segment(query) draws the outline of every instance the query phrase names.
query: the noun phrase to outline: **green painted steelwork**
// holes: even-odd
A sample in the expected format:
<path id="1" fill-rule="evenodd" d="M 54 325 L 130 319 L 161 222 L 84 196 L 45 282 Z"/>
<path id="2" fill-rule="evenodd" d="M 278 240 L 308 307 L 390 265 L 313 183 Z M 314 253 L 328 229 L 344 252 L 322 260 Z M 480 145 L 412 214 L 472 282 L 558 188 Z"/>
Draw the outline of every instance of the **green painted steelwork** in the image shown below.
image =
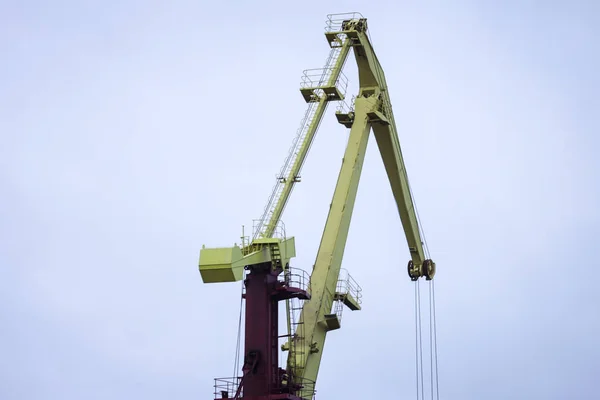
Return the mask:
<path id="1" fill-rule="evenodd" d="M 351 127 L 349 139 L 311 277 L 312 299 L 305 303 L 301 313 L 299 326 L 294 337 L 294 346 L 289 346 L 288 365 L 293 375 L 316 382 L 327 332 L 341 327 L 336 315 L 331 313 L 333 303 L 337 299 L 336 288 L 366 149 L 372 126 L 398 208 L 411 256 L 412 265 L 411 278 L 418 278 L 425 275 L 423 268 L 425 257 L 414 206 L 410 191 L 384 74 L 366 33 L 366 18 L 343 20 L 340 31 L 325 33 L 330 43 L 343 35 L 351 41 L 358 67 L 360 90 L 354 105 L 354 112 L 338 119 L 343 124 Z M 429 262 L 428 279 L 433 278 L 435 264 Z"/>
<path id="2" fill-rule="evenodd" d="M 330 101 L 343 99 L 343 95 L 337 90 L 336 85 L 348 55 L 351 45 L 350 40 L 346 40 L 341 46 L 334 63 L 330 71 L 323 71 L 330 76 L 324 84 L 313 87 L 306 87 L 302 89 L 304 95 L 307 102 L 316 102 L 317 104 L 314 115 L 309 122 L 309 126 L 303 141 L 300 146 L 295 157 L 290 171 L 288 176 L 282 177 L 283 189 L 277 197 L 271 199 L 274 205 L 272 212 L 264 216 L 268 221 L 262 221 L 265 225 L 264 232 L 260 233 L 262 237 L 271 237 L 279 221 L 290 196 L 294 186 L 299 180 L 299 173 L 303 165 L 328 104 Z"/>
<path id="3" fill-rule="evenodd" d="M 204 283 L 210 283 L 233 282 L 243 279 L 243 270 L 245 266 L 261 264 L 267 262 L 271 262 L 274 269 L 280 267 L 288 265 L 291 258 L 295 257 L 296 253 L 295 248 L 295 238 L 291 237 L 286 239 L 274 238 L 264 238 L 254 240 L 249 246 L 242 248 L 235 246 L 228 248 L 207 248 L 203 247 L 200 252 L 199 263 L 199 270 Z"/>
<path id="4" fill-rule="evenodd" d="M 312 299 L 304 304 L 300 319 L 301 332 L 297 332 L 295 339 L 296 342 L 288 356 L 288 365 L 295 369 L 292 375 L 316 381 L 320 361 L 327 331 L 340 326 L 334 317 L 329 317 L 333 303 L 350 222 L 371 126 L 366 112 L 374 109 L 378 103 L 372 98 L 358 97 L 355 103 L 355 120 L 351 131 L 327 220 L 311 278 L 311 287 Z"/>
<path id="5" fill-rule="evenodd" d="M 337 310 L 332 313 L 333 305 L 343 304 L 351 310 L 360 310 L 360 289 L 351 290 L 340 288 L 340 270 L 369 136 L 372 129 L 383 161 L 404 230 L 410 254 L 408 272 L 412 281 L 424 277 L 433 279 L 436 264 L 426 258 L 399 140 L 384 73 L 367 35 L 367 19 L 353 16 L 330 19 L 325 35 L 336 56 L 328 76 L 316 86 L 302 86 L 301 92 L 307 102 L 316 108 L 307 113 L 308 127 L 299 146 L 282 170 L 290 172 L 282 176 L 271 196 L 252 240 L 230 248 L 201 249 L 199 267 L 204 283 L 229 282 L 242 280 L 244 266 L 271 262 L 274 268 L 283 268 L 286 274 L 290 259 L 295 257 L 295 238 L 274 237 L 275 230 L 293 189 L 329 101 L 344 99 L 336 85 L 350 50 L 352 48 L 357 62 L 360 88 L 352 112 L 336 112 L 337 120 L 351 130 L 310 280 L 310 300 L 305 301 L 300 313 L 300 320 L 294 323 L 296 331 L 292 332 L 290 303 L 286 301 L 288 332 L 292 338 L 281 349 L 288 352 L 287 366 L 293 380 L 316 382 L 327 332 L 342 327 Z"/>

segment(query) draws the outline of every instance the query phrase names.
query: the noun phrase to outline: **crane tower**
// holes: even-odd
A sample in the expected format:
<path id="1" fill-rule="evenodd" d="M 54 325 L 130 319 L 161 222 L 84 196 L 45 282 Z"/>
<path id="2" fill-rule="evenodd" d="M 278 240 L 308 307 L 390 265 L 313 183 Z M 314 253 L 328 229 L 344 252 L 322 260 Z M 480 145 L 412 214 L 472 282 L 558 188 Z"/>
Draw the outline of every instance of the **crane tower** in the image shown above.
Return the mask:
<path id="1" fill-rule="evenodd" d="M 410 255 L 407 271 L 411 280 L 415 281 L 423 277 L 430 281 L 435 275 L 435 263 L 426 257 L 398 137 L 384 73 L 371 44 L 367 30 L 367 19 L 358 13 L 328 15 L 325 37 L 331 49 L 324 68 L 304 71 L 300 92 L 307 104 L 307 110 L 261 217 L 255 225 L 251 236 L 243 238 L 242 244 L 231 247 L 207 248 L 203 246 L 200 252 L 199 269 L 203 282 L 208 283 L 244 281 L 242 296 L 245 302 L 245 337 L 242 368 L 238 377 L 215 380 L 215 399 L 272 400 L 312 400 L 327 332 L 341 328 L 341 309 L 361 310 L 362 289 L 348 274 L 342 274 L 342 260 L 368 140 L 372 130 L 384 163 L 406 238 Z M 294 237 L 288 237 L 280 220 L 293 188 L 300 180 L 300 172 L 327 106 L 331 101 L 340 103 L 335 114 L 338 122 L 350 129 L 349 138 L 316 258 L 311 275 L 290 265 L 296 253 Z M 356 58 L 359 75 L 359 88 L 351 107 L 343 107 L 348 82 L 342 71 L 351 50 Z M 278 302 L 286 302 L 288 333 L 279 335 Z M 287 339 L 280 349 L 288 353 L 286 365 L 279 365 L 279 340 L 283 337 Z"/>

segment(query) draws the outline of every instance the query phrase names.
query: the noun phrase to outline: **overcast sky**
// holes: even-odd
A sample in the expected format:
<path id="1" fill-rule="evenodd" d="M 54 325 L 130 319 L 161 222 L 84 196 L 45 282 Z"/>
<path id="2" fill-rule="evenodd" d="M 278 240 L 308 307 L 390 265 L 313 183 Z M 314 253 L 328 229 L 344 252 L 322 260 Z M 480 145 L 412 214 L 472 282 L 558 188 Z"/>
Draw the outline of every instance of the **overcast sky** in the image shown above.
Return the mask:
<path id="1" fill-rule="evenodd" d="M 298 90 L 303 69 L 322 67 L 329 50 L 323 34 L 326 14 L 359 10 L 368 20 L 373 43 L 386 74 L 408 172 L 433 259 L 439 268 L 436 278 L 440 399 L 589 399 L 596 396 L 600 366 L 600 307 L 598 245 L 600 235 L 599 78 L 600 2 L 506 1 L 368 2 L 170 1 L 9 1 L 0 2 L 0 399 L 210 399 L 214 377 L 232 376 L 239 308 L 239 284 L 204 285 L 196 268 L 200 246 L 231 246 L 261 213 L 306 106 Z M 405 272 L 409 254 L 375 140 L 370 140 L 343 264 L 363 287 L 363 311 L 343 314 L 342 329 L 328 335 L 318 382 L 319 399 L 416 398 L 414 289 Z M 349 131 L 337 123 L 330 106 L 284 216 L 288 235 L 295 235 L 298 255 L 293 265 L 311 270 Z M 354 94 L 358 80 L 353 59 L 346 70 Z"/>

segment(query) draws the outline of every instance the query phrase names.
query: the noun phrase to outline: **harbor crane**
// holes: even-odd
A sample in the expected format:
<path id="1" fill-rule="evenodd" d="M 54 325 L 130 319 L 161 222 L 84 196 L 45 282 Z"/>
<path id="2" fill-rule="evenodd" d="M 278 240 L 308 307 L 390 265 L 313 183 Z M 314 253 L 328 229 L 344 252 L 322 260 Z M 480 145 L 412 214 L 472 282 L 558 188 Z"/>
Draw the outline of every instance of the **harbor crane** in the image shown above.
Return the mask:
<path id="1" fill-rule="evenodd" d="M 251 236 L 242 237 L 242 244 L 231 247 L 209 248 L 202 246 L 199 259 L 199 269 L 203 283 L 213 283 L 243 281 L 242 296 L 245 302 L 244 348 L 240 376 L 215 380 L 214 399 L 273 400 L 308 400 L 314 398 L 317 378 L 327 334 L 341 327 L 342 309 L 361 310 L 362 289 L 341 266 L 368 140 L 372 131 L 384 164 L 406 238 L 410 255 L 406 270 L 411 280 L 432 280 L 436 271 L 435 263 L 427 258 L 404 163 L 384 73 L 375 53 L 367 31 L 367 19 L 358 13 L 328 15 L 325 37 L 331 49 L 325 68 L 304 71 L 300 92 L 307 104 L 307 110 L 261 218 L 256 222 Z M 311 275 L 292 266 L 291 261 L 296 254 L 294 237 L 288 237 L 281 223 L 281 217 L 295 184 L 300 181 L 300 172 L 329 102 L 339 103 L 335 114 L 338 122 L 350 130 L 341 168 Z M 342 71 L 351 50 L 354 54 L 358 66 L 359 90 L 350 107 L 344 102 L 348 81 Z M 279 335 L 279 302 L 285 302 L 287 317 L 287 334 Z M 280 366 L 278 360 L 280 351 L 287 352 L 287 363 Z M 283 337 L 287 341 L 280 346 L 279 342 Z"/>

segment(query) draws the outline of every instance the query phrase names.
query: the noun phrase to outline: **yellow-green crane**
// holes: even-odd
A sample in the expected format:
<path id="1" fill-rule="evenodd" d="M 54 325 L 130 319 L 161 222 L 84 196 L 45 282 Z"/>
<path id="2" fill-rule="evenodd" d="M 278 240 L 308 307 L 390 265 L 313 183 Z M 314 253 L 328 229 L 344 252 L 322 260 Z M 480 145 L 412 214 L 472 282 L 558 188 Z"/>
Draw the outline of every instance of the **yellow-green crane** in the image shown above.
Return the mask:
<path id="1" fill-rule="evenodd" d="M 305 71 L 300 91 L 308 106 L 294 142 L 261 218 L 256 225 L 252 236 L 238 246 L 222 248 L 202 248 L 198 265 L 204 283 L 244 281 L 243 296 L 246 302 L 244 361 L 241 376 L 215 380 L 215 398 L 264 399 L 309 399 L 313 397 L 327 332 L 340 328 L 341 305 L 354 310 L 360 309 L 361 289 L 348 274 L 340 279 L 342 260 L 368 140 L 372 130 L 382 157 L 405 233 L 409 250 L 408 276 L 415 281 L 422 277 L 431 280 L 435 274 L 435 263 L 425 257 L 419 226 L 405 168 L 384 73 L 367 35 L 367 20 L 358 13 L 329 15 L 325 35 L 331 50 L 325 68 Z M 350 129 L 349 138 L 311 276 L 290 266 L 290 261 L 295 255 L 295 241 L 279 229 L 281 216 L 294 186 L 300 179 L 299 174 L 328 103 L 344 101 L 347 82 L 342 70 L 350 51 L 354 52 L 359 74 L 359 90 L 351 109 L 338 108 L 336 115 L 339 122 Z M 278 365 L 278 302 L 286 300 L 288 330 L 287 341 L 280 349 L 289 353 L 285 369 Z"/>

